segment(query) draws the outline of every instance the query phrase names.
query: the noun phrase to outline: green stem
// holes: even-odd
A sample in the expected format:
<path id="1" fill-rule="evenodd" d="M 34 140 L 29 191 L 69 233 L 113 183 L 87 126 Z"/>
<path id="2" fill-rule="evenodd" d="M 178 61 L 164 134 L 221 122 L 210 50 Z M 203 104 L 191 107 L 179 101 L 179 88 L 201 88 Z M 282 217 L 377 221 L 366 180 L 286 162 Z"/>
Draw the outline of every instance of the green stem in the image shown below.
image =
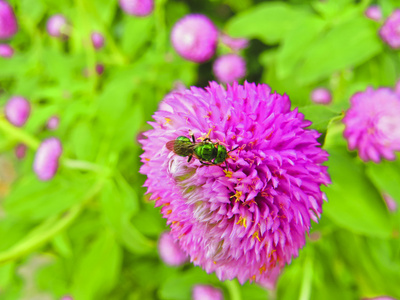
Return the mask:
<path id="1" fill-rule="evenodd" d="M 0 265 L 17 259 L 27 254 L 32 252 L 39 247 L 46 243 L 53 238 L 59 233 L 69 227 L 80 214 L 83 211 L 84 205 L 100 191 L 103 185 L 103 181 L 99 181 L 85 196 L 82 202 L 73 207 L 59 218 L 53 216 L 49 218 L 33 230 L 27 236 L 27 237 L 9 249 L 0 253 Z"/>
<path id="2" fill-rule="evenodd" d="M 30 134 L 19 128 L 14 126 L 7 121 L 4 117 L 5 116 L 0 116 L 0 130 L 4 132 L 9 139 L 18 140 L 22 142 L 31 148 L 35 150 L 37 149 L 40 143 L 36 138 L 30 135 Z"/>
<path id="3" fill-rule="evenodd" d="M 224 281 L 226 287 L 227 287 L 230 297 L 231 300 L 242 300 L 241 295 L 239 287 L 237 280 L 233 280 L 231 281 L 228 280 Z"/>
<path id="4" fill-rule="evenodd" d="M 313 274 L 312 265 L 312 261 L 310 258 L 306 258 L 306 260 L 304 264 L 304 270 L 302 284 L 301 284 L 299 300 L 306 300 L 310 299 L 312 280 L 312 272 Z"/>
<path id="5" fill-rule="evenodd" d="M 98 173 L 104 173 L 106 174 L 111 172 L 108 168 L 86 161 L 76 160 L 66 158 L 62 160 L 62 165 L 70 169 L 73 169 L 85 171 L 90 171 Z"/>

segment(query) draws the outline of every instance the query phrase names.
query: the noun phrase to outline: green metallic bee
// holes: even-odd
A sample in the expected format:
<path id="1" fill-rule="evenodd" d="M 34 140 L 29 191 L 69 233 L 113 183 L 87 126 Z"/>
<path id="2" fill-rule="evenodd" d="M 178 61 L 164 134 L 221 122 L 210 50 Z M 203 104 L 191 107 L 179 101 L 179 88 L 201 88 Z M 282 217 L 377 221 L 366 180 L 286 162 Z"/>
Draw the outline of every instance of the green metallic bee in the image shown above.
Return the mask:
<path id="1" fill-rule="evenodd" d="M 208 137 L 208 133 L 202 142 L 196 142 L 194 135 L 192 134 L 190 139 L 184 136 L 179 136 L 176 140 L 168 141 L 166 144 L 167 149 L 171 151 L 180 156 L 187 157 L 188 155 L 188 161 L 189 163 L 194 155 L 203 165 L 217 165 L 225 162 L 229 152 L 236 150 L 238 147 L 235 148 L 228 152 L 225 146 L 221 145 L 218 143 L 213 143 Z"/>

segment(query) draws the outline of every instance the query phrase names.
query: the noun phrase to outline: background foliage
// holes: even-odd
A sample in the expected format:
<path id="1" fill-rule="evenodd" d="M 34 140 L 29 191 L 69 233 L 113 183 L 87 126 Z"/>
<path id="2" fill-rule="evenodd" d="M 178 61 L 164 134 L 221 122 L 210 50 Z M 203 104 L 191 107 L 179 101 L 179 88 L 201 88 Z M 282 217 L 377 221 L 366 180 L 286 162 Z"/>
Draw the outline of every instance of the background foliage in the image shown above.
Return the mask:
<path id="1" fill-rule="evenodd" d="M 21 29 L 11 42 L 17 53 L 11 60 L 0 59 L 0 105 L 12 95 L 23 95 L 32 103 L 32 115 L 23 130 L 7 127 L 3 120 L 0 129 L 1 168 L 0 253 L 0 299 L 57 299 L 69 293 L 76 299 L 145 299 L 180 300 L 189 299 L 193 284 L 207 283 L 223 289 L 225 299 L 354 299 L 384 295 L 400 298 L 400 212 L 389 212 L 381 196 L 384 191 L 400 202 L 400 162 L 362 163 L 355 152 L 349 152 L 342 134 L 343 126 L 340 121 L 353 93 L 368 87 L 393 86 L 400 75 L 399 53 L 388 48 L 377 35 L 380 24 L 364 17 L 364 11 L 372 1 L 304 1 L 210 0 L 198 1 L 158 0 L 153 14 L 143 19 L 123 14 L 116 1 L 102 0 L 12 0 Z M 250 46 L 242 52 L 248 63 L 248 81 L 265 82 L 280 93 L 287 93 L 293 102 L 313 123 L 312 127 L 322 132 L 321 142 L 330 155 L 328 165 L 333 184 L 325 189 L 328 197 L 320 223 L 314 225 L 305 247 L 282 274 L 275 291 L 267 291 L 256 285 L 223 282 L 190 264 L 175 268 L 166 266 L 158 257 L 157 238 L 166 228 L 165 222 L 144 193 L 144 177 L 138 174 L 140 149 L 136 136 L 149 128 L 147 124 L 161 99 L 179 81 L 187 85 L 205 86 L 213 78 L 211 62 L 200 65 L 185 61 L 174 52 L 168 38 L 173 23 L 190 11 L 208 15 L 221 30 L 233 36 L 250 38 Z M 39 141 L 50 136 L 58 136 L 63 143 L 64 151 L 58 175 L 50 182 L 40 182 L 31 171 L 34 151 Z M 47 18 L 56 13 L 63 13 L 73 25 L 72 35 L 67 42 L 50 38 L 44 29 Z M 333 103 L 329 106 L 313 105 L 309 96 L 311 91 L 321 85 L 333 91 Z M 90 45 L 90 33 L 94 30 L 102 32 L 106 39 L 106 48 L 96 53 Z M 31 146 L 27 156 L 22 162 L 14 158 L 13 149 L 20 141 Z M 53 114 L 60 116 L 60 127 L 54 132 L 46 131 L 44 125 Z M 385 17 L 395 8 L 396 0 L 380 0 Z M 93 75 L 97 62 L 105 64 L 105 72 L 101 76 Z M 89 69 L 90 77 L 82 76 L 83 68 Z M 226 53 L 227 49 L 220 45 L 218 54 Z"/>

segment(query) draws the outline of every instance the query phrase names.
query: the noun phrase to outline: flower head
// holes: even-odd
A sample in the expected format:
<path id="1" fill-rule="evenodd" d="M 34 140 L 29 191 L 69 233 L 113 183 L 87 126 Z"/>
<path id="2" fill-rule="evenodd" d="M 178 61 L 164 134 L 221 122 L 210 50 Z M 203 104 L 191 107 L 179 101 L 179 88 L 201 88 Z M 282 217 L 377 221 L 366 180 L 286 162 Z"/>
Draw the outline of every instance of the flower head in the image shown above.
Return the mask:
<path id="1" fill-rule="evenodd" d="M 18 27 L 16 18 L 14 12 L 12 8 L 7 2 L 8 1 L 0 0 L 0 39 L 7 39 L 12 37 L 18 31 Z"/>
<path id="2" fill-rule="evenodd" d="M 382 18 L 382 12 L 381 8 L 377 5 L 371 5 L 366 9 L 365 14 L 366 17 L 375 21 L 380 21 Z"/>
<path id="3" fill-rule="evenodd" d="M 332 99 L 332 98 L 331 94 L 329 90 L 324 88 L 317 88 L 313 90 L 311 94 L 311 99 L 314 103 L 323 104 L 327 104 L 331 103 Z"/>
<path id="4" fill-rule="evenodd" d="M 317 221 L 322 211 L 322 203 L 325 196 L 320 190 L 320 185 L 329 183 L 327 168 L 321 164 L 327 160 L 328 154 L 320 148 L 317 139 L 320 133 L 305 128 L 312 123 L 304 120 L 304 116 L 295 109 L 291 112 L 289 96 L 275 93 L 265 84 L 256 85 L 245 82 L 243 86 L 235 83 L 224 88 L 213 81 L 205 90 L 193 87 L 189 90 L 172 93 L 164 99 L 154 117 L 153 129 L 146 132 L 147 139 L 141 140 L 143 148 L 141 173 L 147 175 L 146 186 L 157 206 L 163 206 L 161 211 L 171 228 L 171 234 L 190 258 L 191 262 L 204 268 L 208 273 L 215 272 L 221 280 L 237 278 L 242 283 L 248 280 L 264 283 L 274 279 L 281 268 L 294 257 L 305 242 L 305 234 L 310 230 L 311 220 Z M 188 163 L 188 157 L 179 156 L 165 145 L 181 136 L 192 138 L 191 133 L 201 145 L 225 146 L 228 152 L 225 162 L 217 164 L 199 160 L 197 153 Z M 194 149 L 186 139 L 186 150 Z"/>
<path id="5" fill-rule="evenodd" d="M 380 30 L 379 33 L 384 42 L 385 42 L 391 47 L 395 49 L 396 49 L 400 48 L 400 9 L 396 9 L 398 10 L 393 11 L 391 15 L 389 16 Z"/>
<path id="6" fill-rule="evenodd" d="M 48 34 L 53 37 L 59 38 L 66 39 L 69 37 L 70 31 L 70 26 L 68 23 L 67 19 L 61 14 L 57 14 L 52 16 L 48 19 L 46 26 Z"/>
<path id="7" fill-rule="evenodd" d="M 246 75 L 246 63 L 244 59 L 240 56 L 236 54 L 228 54 L 221 56 L 215 60 L 213 67 L 213 71 L 215 75 L 219 82 L 226 83 L 231 83 L 238 80 L 242 78 Z"/>
<path id="8" fill-rule="evenodd" d="M 25 124 L 29 117 L 31 109 L 30 104 L 26 99 L 20 96 L 12 96 L 7 102 L 4 109 L 5 113 L 5 115 L 8 121 L 15 126 L 20 127 L 21 127 Z"/>
<path id="9" fill-rule="evenodd" d="M 249 43 L 249 40 L 244 38 L 234 38 L 226 34 L 222 33 L 220 36 L 220 41 L 225 45 L 232 49 L 234 51 L 238 51 L 242 49 L 247 48 Z"/>
<path id="10" fill-rule="evenodd" d="M 192 299 L 195 300 L 222 300 L 224 299 L 222 291 L 209 285 L 195 285 L 192 290 Z"/>
<path id="11" fill-rule="evenodd" d="M 59 164 L 59 158 L 62 153 L 62 144 L 58 138 L 53 137 L 44 140 L 40 145 L 35 155 L 34 163 L 33 167 L 34 171 L 40 180 L 44 181 L 49 180 L 54 177 L 57 171 Z"/>
<path id="12" fill-rule="evenodd" d="M 348 142 L 349 150 L 358 149 L 359 155 L 363 161 L 367 161 L 371 160 L 377 163 L 383 158 L 390 160 L 395 159 L 394 151 L 400 151 L 400 97 L 388 88 L 380 88 L 376 90 L 370 87 L 363 92 L 359 92 L 353 95 L 351 99 L 351 105 L 343 120 L 345 127 L 344 135 Z"/>
<path id="13" fill-rule="evenodd" d="M 161 234 L 158 243 L 158 251 L 161 258 L 167 265 L 174 266 L 178 266 L 184 264 L 188 259 L 187 254 L 182 250 L 177 242 L 170 234 L 169 232 L 165 232 Z"/>
<path id="14" fill-rule="evenodd" d="M 97 32 L 92 32 L 91 36 L 91 40 L 94 48 L 98 50 L 99 49 L 101 49 L 104 45 L 104 37 L 101 33 Z"/>
<path id="15" fill-rule="evenodd" d="M 7 58 L 11 58 L 14 54 L 14 50 L 10 45 L 6 44 L 0 44 L 0 57 Z"/>
<path id="16" fill-rule="evenodd" d="M 218 38 L 218 30 L 209 18 L 200 14 L 189 14 L 178 21 L 174 26 L 171 33 L 171 41 L 176 51 L 185 59 L 199 63 L 209 60 L 214 54 L 216 49 Z"/>
<path id="17" fill-rule="evenodd" d="M 136 16 L 146 16 L 150 14 L 151 14 L 154 9 L 154 0 L 119 0 L 120 7 L 128 14 Z"/>

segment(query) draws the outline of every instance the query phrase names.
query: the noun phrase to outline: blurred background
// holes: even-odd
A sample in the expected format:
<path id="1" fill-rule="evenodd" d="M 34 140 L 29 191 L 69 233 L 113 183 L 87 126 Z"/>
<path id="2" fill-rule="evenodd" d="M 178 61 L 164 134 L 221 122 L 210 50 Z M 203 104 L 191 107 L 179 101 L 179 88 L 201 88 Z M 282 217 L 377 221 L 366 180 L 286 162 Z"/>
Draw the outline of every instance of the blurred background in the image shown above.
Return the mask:
<path id="1" fill-rule="evenodd" d="M 390 38 L 378 33 L 399 5 L 396 0 L 362 1 L 341 0 L 311 1 L 207 0 L 199 1 L 157 0 L 139 4 L 132 0 L 0 0 L 0 299 L 75 299 L 143 299 L 177 300 L 194 299 L 194 288 L 205 285 L 216 290 L 206 290 L 202 299 L 260 300 L 265 299 L 361 299 L 385 296 L 400 298 L 400 216 L 397 207 L 400 196 L 400 162 L 383 160 L 379 163 L 361 161 L 356 151 L 348 151 L 341 121 L 354 93 L 384 86 L 399 94 L 400 59 L 396 38 L 400 39 L 400 24 Z M 268 84 L 279 93 L 287 93 L 293 104 L 314 124 L 310 127 L 322 133 L 319 140 L 330 155 L 328 165 L 333 185 L 323 189 L 328 197 L 319 225 L 315 223 L 299 256 L 285 268 L 273 290 L 247 283 L 242 286 L 236 280 L 220 282 L 216 277 L 189 263 L 171 239 L 158 239 L 169 228 L 142 186 L 146 178 L 139 173 L 141 146 L 138 142 L 162 99 L 169 92 L 194 86 L 205 87 L 212 80 L 227 83 L 237 80 Z M 188 60 L 175 50 L 170 38 L 172 27 L 189 13 L 202 13 L 213 22 L 219 33 L 209 58 L 201 62 Z M 221 63 L 221 68 L 215 62 L 227 55 L 238 58 Z"/>

